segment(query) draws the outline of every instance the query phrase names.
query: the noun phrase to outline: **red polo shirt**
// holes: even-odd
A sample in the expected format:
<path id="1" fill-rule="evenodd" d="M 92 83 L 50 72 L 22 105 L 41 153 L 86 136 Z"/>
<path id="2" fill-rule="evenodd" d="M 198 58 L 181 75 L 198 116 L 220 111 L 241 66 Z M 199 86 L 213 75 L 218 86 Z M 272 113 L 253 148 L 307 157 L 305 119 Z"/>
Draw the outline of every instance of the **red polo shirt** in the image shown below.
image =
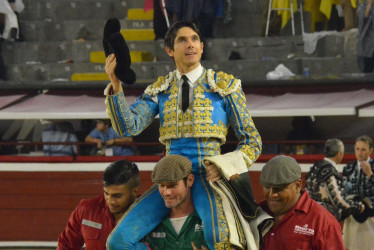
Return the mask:
<path id="1" fill-rule="evenodd" d="M 309 197 L 308 193 L 303 190 L 299 200 L 296 204 L 282 219 L 277 226 L 274 227 L 265 235 L 262 250 L 289 250 L 293 249 L 298 250 L 316 249 L 321 250 L 344 250 L 345 248 L 343 244 L 341 227 L 336 218 L 320 205 Z M 272 214 L 267 206 L 266 201 L 264 201 L 259 205 L 270 214 Z"/>
<path id="2" fill-rule="evenodd" d="M 69 250 L 82 249 L 83 244 L 86 244 L 86 250 L 106 250 L 106 242 L 107 238 L 115 226 L 115 221 L 105 201 L 104 194 L 90 199 L 82 200 L 72 213 L 65 229 L 58 238 L 58 245 L 57 250 Z"/>

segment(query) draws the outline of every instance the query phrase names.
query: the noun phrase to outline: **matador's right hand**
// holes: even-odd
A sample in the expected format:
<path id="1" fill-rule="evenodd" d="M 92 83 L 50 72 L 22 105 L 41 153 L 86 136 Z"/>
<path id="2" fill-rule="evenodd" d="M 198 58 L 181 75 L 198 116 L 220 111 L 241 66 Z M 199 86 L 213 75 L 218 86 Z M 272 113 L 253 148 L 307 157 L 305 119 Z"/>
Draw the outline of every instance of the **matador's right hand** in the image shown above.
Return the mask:
<path id="1" fill-rule="evenodd" d="M 113 53 L 106 58 L 105 69 L 106 72 L 112 84 L 114 94 L 115 93 L 116 93 L 120 90 L 121 84 L 121 83 L 117 76 L 116 76 L 114 71 L 117 65 L 116 57 Z"/>

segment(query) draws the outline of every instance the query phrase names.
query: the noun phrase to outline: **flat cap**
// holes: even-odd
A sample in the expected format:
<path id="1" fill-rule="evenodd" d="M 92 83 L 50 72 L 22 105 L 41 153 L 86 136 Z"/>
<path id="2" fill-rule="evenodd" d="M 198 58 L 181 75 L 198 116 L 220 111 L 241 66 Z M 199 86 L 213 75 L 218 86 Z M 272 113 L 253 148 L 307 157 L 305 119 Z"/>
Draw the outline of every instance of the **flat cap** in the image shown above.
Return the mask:
<path id="1" fill-rule="evenodd" d="M 186 177 L 192 173 L 192 162 L 187 158 L 183 156 L 179 155 L 168 155 L 159 161 L 154 168 L 152 175 L 152 181 L 155 183 L 168 182 L 175 183 Z"/>
<path id="2" fill-rule="evenodd" d="M 281 155 L 273 158 L 266 163 L 263 168 L 260 177 L 260 182 L 262 186 L 269 187 L 280 187 L 291 183 L 301 178 L 301 169 L 299 165 L 295 159 L 291 157 L 283 155 Z"/>

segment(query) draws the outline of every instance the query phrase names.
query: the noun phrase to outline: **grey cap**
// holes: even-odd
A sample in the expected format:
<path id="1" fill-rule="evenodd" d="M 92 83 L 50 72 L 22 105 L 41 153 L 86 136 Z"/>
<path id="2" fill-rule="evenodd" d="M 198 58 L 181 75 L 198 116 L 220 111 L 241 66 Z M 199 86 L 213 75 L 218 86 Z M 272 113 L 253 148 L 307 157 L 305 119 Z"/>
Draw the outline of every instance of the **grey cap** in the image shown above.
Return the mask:
<path id="1" fill-rule="evenodd" d="M 192 162 L 187 158 L 183 156 L 179 155 L 168 155 L 159 161 L 154 168 L 152 175 L 152 181 L 155 183 L 168 182 L 175 183 L 186 177 L 192 173 Z"/>
<path id="2" fill-rule="evenodd" d="M 291 183 L 301 178 L 301 169 L 299 165 L 295 159 L 291 157 L 283 155 L 281 155 L 273 158 L 266 163 L 263 168 L 260 177 L 260 182 L 262 186 L 269 187 L 280 187 Z"/>

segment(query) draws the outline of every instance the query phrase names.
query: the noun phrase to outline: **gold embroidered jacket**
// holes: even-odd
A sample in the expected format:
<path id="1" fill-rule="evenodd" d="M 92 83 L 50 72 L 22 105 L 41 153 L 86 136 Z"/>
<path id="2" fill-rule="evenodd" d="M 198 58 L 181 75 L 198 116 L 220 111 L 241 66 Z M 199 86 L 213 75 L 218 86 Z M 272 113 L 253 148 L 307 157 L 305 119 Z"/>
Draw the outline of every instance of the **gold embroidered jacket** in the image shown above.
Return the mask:
<path id="1" fill-rule="evenodd" d="M 231 125 L 239 141 L 237 149 L 242 152 L 248 167 L 257 159 L 261 152 L 261 138 L 253 122 L 248 109 L 246 99 L 241 87 L 241 81 L 223 72 L 215 72 L 209 69 L 204 71 L 193 90 L 193 101 L 184 114 L 179 104 L 178 87 L 175 71 L 164 77 L 159 77 L 157 81 L 146 88 L 143 95 L 140 96 L 134 104 L 130 105 L 127 103 L 122 90 L 114 95 L 107 95 L 106 103 L 107 105 L 107 112 L 112 122 L 113 127 L 120 136 L 133 136 L 137 135 L 150 125 L 154 118 L 159 114 L 160 120 L 160 142 L 167 145 L 170 140 L 177 140 L 181 138 L 204 138 L 218 141 L 218 146 L 212 150 L 221 152 L 219 146 L 225 143 L 229 126 Z M 217 155 L 217 152 L 210 154 L 205 155 Z"/>

